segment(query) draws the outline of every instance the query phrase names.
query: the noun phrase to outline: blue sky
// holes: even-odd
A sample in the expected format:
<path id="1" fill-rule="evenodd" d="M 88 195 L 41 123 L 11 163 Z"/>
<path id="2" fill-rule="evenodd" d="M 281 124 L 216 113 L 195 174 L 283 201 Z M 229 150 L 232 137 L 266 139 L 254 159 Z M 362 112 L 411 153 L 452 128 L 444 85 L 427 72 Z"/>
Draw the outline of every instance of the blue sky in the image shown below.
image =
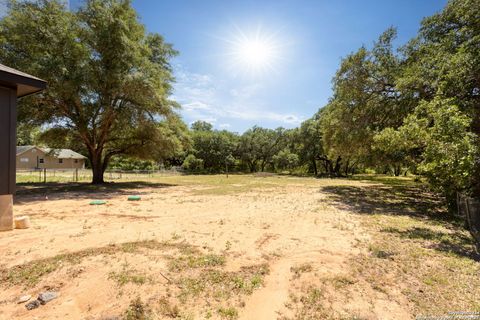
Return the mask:
<path id="1" fill-rule="evenodd" d="M 331 95 L 331 80 L 340 63 L 340 59 L 363 45 L 370 46 L 385 29 L 391 26 L 398 27 L 397 45 L 403 44 L 415 35 L 423 18 L 441 10 L 447 0 L 365 0 L 359 1 L 301 0 L 237 0 L 170 0 L 133 0 L 133 4 L 148 31 L 162 34 L 181 53 L 173 62 L 177 80 L 173 97 L 183 106 L 181 113 L 187 124 L 197 120 L 211 121 L 215 128 L 242 132 L 254 125 L 272 128 L 280 126 L 288 128 L 295 127 L 302 121 L 310 117 L 321 107 L 325 105 Z M 275 48 L 274 59 L 268 59 L 268 66 L 254 72 L 246 71 L 247 66 L 230 55 L 236 46 L 235 39 L 242 34 L 249 39 L 253 38 L 259 29 L 262 38 L 271 38 Z M 73 8 L 82 0 L 70 0 Z"/>
<path id="2" fill-rule="evenodd" d="M 273 128 L 280 126 L 291 128 L 313 115 L 320 107 L 325 105 L 331 95 L 331 80 L 340 63 L 340 59 L 363 45 L 370 46 L 388 26 L 396 26 L 398 30 L 397 44 L 403 44 L 416 34 L 422 18 L 441 10 L 445 4 L 445 0 L 361 1 L 284 1 L 280 0 L 264 1 L 148 1 L 132 1 L 148 31 L 160 33 L 181 52 L 174 62 L 177 79 L 174 96 L 183 106 L 182 114 L 187 124 L 199 119 L 211 122 L 215 127 L 241 132 L 254 125 L 258 125 Z M 236 38 L 240 32 L 251 38 L 260 27 L 262 35 L 273 37 L 276 44 L 278 57 L 271 67 L 255 74 L 241 71 L 245 66 L 236 66 L 228 54 L 234 45 L 229 42 Z"/>

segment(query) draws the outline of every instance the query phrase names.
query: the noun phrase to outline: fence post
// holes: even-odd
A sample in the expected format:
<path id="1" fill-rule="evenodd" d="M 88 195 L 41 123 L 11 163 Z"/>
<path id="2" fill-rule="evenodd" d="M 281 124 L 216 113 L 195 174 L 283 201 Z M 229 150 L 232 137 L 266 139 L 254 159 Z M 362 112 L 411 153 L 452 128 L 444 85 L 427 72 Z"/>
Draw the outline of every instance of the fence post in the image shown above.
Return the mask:
<path id="1" fill-rule="evenodd" d="M 75 179 L 77 183 L 78 181 L 78 168 L 76 168 L 75 171 Z"/>
<path id="2" fill-rule="evenodd" d="M 44 168 L 43 172 L 44 170 L 44 181 L 42 182 L 46 183 L 46 168 Z"/>

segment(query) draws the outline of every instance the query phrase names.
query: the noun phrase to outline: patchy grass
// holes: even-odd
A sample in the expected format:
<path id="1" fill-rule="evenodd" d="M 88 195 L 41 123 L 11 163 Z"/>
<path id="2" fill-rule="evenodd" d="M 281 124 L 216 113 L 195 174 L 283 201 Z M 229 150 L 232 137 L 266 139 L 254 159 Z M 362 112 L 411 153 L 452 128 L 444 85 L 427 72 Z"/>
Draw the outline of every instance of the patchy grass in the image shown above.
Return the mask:
<path id="1" fill-rule="evenodd" d="M 394 186 L 396 187 L 401 186 L 405 186 L 409 187 L 413 185 L 422 186 L 425 184 L 419 181 L 417 176 L 399 176 L 397 177 L 389 175 L 375 174 L 359 174 L 351 177 L 349 179 L 353 180 L 371 182 L 375 182 L 380 183 L 384 185 Z"/>
<path id="2" fill-rule="evenodd" d="M 300 274 L 311 272 L 313 271 L 313 267 L 311 263 L 304 263 L 296 266 L 292 266 L 290 269 L 290 270 L 293 274 L 293 279 L 297 279 L 302 275 Z"/>
<path id="3" fill-rule="evenodd" d="M 351 285 L 355 284 L 357 281 L 358 280 L 354 278 L 349 275 L 338 275 L 328 279 L 336 290 L 340 290 L 340 289 L 349 287 Z"/>
<path id="4" fill-rule="evenodd" d="M 113 271 L 109 274 L 109 278 L 115 281 L 119 286 L 123 286 L 129 283 L 138 284 L 136 285 L 140 285 L 152 280 L 144 273 L 139 271 L 134 268 L 130 267 L 128 263 L 124 263 L 122 266 L 122 270 L 117 272 Z"/>
<path id="5" fill-rule="evenodd" d="M 331 310 L 326 309 L 323 303 L 325 299 L 324 292 L 320 289 L 312 286 L 307 289 L 305 294 L 301 295 L 290 295 L 290 301 L 286 306 L 294 311 L 294 317 L 292 318 L 284 316 L 280 319 L 284 320 L 309 319 L 332 319 L 333 317 Z"/>
<path id="6" fill-rule="evenodd" d="M 125 312 L 124 317 L 125 320 L 148 320 L 153 319 L 152 317 L 152 313 L 149 307 L 143 303 L 139 296 L 136 299 L 132 300 L 128 308 Z"/>
<path id="7" fill-rule="evenodd" d="M 310 285 L 303 292 L 297 295 L 293 294 L 290 295 L 289 302 L 285 305 L 293 312 L 293 316 L 287 316 L 283 315 L 278 319 L 283 320 L 314 320 L 318 319 L 341 320 L 366 320 L 372 318 L 363 318 L 355 314 L 348 313 L 341 310 L 334 310 L 331 306 L 326 303 L 328 301 L 329 295 L 326 291 L 324 285 L 318 287 Z"/>
<path id="8" fill-rule="evenodd" d="M 182 302 L 182 307 L 186 310 L 181 310 L 176 304 L 172 304 L 167 296 L 155 301 L 149 300 L 147 304 L 139 298 L 132 300 L 122 317 L 126 319 L 156 319 L 158 315 L 168 318 L 193 319 L 193 315 L 188 313 L 188 310 L 200 308 L 204 312 L 211 315 L 216 310 L 219 317 L 226 319 L 234 319 L 238 317 L 238 311 L 233 307 L 224 307 L 225 303 L 230 306 L 236 303 L 241 306 L 242 296 L 251 294 L 255 290 L 263 285 L 264 277 L 269 271 L 268 265 L 264 264 L 242 267 L 239 271 L 229 272 L 222 270 L 226 262 L 226 256 L 210 253 L 206 253 L 196 247 L 183 243 L 158 242 L 154 241 L 139 241 L 84 250 L 33 261 L 6 269 L 0 270 L 0 277 L 2 284 L 13 285 L 24 285 L 28 287 L 33 287 L 44 277 L 62 268 L 72 270 L 72 265 L 80 264 L 85 258 L 98 255 L 113 255 L 120 253 L 150 255 L 149 250 L 163 250 L 169 253 L 160 255 L 166 261 L 169 272 L 166 287 L 166 294 Z M 159 276 L 151 271 L 142 271 L 130 263 L 125 262 L 120 269 L 115 269 L 108 274 L 108 278 L 114 281 L 119 288 L 128 284 L 143 285 L 152 285 L 154 277 Z"/>
<path id="9" fill-rule="evenodd" d="M 211 267 L 222 266 L 225 264 L 225 257 L 220 255 L 212 254 L 201 254 L 200 252 L 188 250 L 187 254 L 183 254 L 178 257 L 175 257 L 170 260 L 168 264 L 169 271 L 174 272 L 179 272 L 183 271 L 187 269 Z"/>
<path id="10" fill-rule="evenodd" d="M 415 182 L 410 178 L 398 178 L 378 176 L 360 176 L 355 179 L 379 182 L 379 186 L 338 186 L 322 188 L 330 194 L 330 199 L 334 201 L 335 205 L 352 212 L 371 235 L 371 241 L 361 244 L 367 252 L 351 259 L 352 272 L 351 277 L 357 280 L 364 279 L 377 291 L 390 295 L 394 287 L 399 287 L 410 303 L 411 312 L 416 315 L 422 314 L 441 315 L 453 310 L 480 311 L 480 268 L 479 257 L 475 254 L 473 241 L 468 233 L 463 227 L 463 222 L 459 219 L 448 215 L 441 198 L 428 191 L 422 183 Z"/>
<path id="11" fill-rule="evenodd" d="M 206 269 L 189 276 L 181 277 L 179 283 L 181 290 L 179 297 L 182 301 L 186 301 L 190 298 L 195 298 L 201 295 L 213 298 L 220 301 L 225 301 L 233 297 L 236 297 L 242 294 L 251 294 L 255 289 L 260 288 L 263 284 L 264 276 L 269 273 L 268 265 L 265 264 L 255 265 L 256 266 L 243 267 L 237 272 L 227 272 L 217 269 Z"/>
<path id="12" fill-rule="evenodd" d="M 291 295 L 287 304 L 294 317 L 283 319 L 360 319 L 358 315 L 352 314 L 341 308 L 356 299 L 351 295 L 368 285 L 382 301 L 394 299 L 400 294 L 409 302 L 401 304 L 403 308 L 413 315 L 444 315 L 453 310 L 480 312 L 480 269 L 479 256 L 474 253 L 474 243 L 460 219 L 448 215 L 446 208 L 441 198 L 428 190 L 423 184 L 408 177 L 397 178 L 382 176 L 359 176 L 352 179 L 357 180 L 375 182 L 375 185 L 332 185 L 320 187 L 322 191 L 326 192 L 331 205 L 351 213 L 369 235 L 369 240 L 360 240 L 357 246 L 363 251 L 349 260 L 349 270 L 343 275 L 321 278 L 311 283 L 301 282 L 302 266 L 294 266 L 291 270 L 293 274 L 292 280 L 297 280 L 297 293 Z M 331 301 L 341 301 L 340 305 L 332 306 Z M 370 307 L 373 313 L 375 302 L 371 301 Z"/>
<path id="13" fill-rule="evenodd" d="M 238 317 L 238 310 L 233 307 L 228 307 L 224 308 L 222 307 L 217 310 L 217 311 L 220 316 L 224 319 L 237 319 Z"/>
<path id="14" fill-rule="evenodd" d="M 38 194 L 68 193 L 71 192 L 83 192 L 89 194 L 97 193 L 112 194 L 128 194 L 129 190 L 135 189 L 140 190 L 143 188 L 164 188 L 176 186 L 187 186 L 202 187 L 192 191 L 192 194 L 201 195 L 221 195 L 234 194 L 298 184 L 301 185 L 318 185 L 320 180 L 307 177 L 299 177 L 275 175 L 235 174 L 230 174 L 228 178 L 224 175 L 220 174 L 210 175 L 170 175 L 156 174 L 137 177 L 135 174 L 127 175 L 122 179 L 117 179 L 103 185 L 93 185 L 89 183 L 89 179 L 78 182 L 71 182 L 70 178 L 47 179 L 47 183 L 39 182 L 37 176 L 27 179 L 19 175 L 17 181 L 17 195 Z M 105 180 L 109 181 L 109 176 L 105 175 Z M 324 182 L 331 181 L 331 180 L 325 178 Z M 138 190 L 136 193 L 141 194 Z"/>
<path id="15" fill-rule="evenodd" d="M 32 287 L 38 283 L 43 277 L 67 265 L 72 265 L 79 264 L 84 259 L 91 256 L 104 255 L 113 255 L 120 252 L 127 253 L 135 253 L 142 249 L 161 250 L 172 248 L 182 248 L 184 251 L 187 245 L 164 242 L 159 242 L 152 240 L 144 241 L 130 242 L 117 245 L 116 244 L 103 247 L 85 249 L 80 251 L 57 255 L 52 257 L 31 261 L 24 264 L 15 266 L 8 268 L 0 269 L 0 282 L 4 284 L 17 285 L 23 285 L 27 287 Z"/>
<path id="16" fill-rule="evenodd" d="M 166 317 L 169 318 L 174 318 L 172 319 L 180 318 L 181 316 L 180 308 L 176 305 L 172 304 L 166 297 L 161 297 L 158 302 L 158 310 L 161 315 Z"/>
<path id="17" fill-rule="evenodd" d="M 365 278 L 375 289 L 390 294 L 390 287 L 394 286 L 393 280 L 401 286 L 402 291 L 411 303 L 414 314 L 445 314 L 450 311 L 455 310 L 480 311 L 480 265 L 476 256 L 473 251 L 473 242 L 469 236 L 467 231 L 450 225 L 442 226 L 437 224 L 433 225 L 427 220 L 402 216 L 387 216 L 379 218 L 363 217 L 363 225 L 367 227 L 373 235 L 372 242 L 368 246 L 372 255 L 362 255 L 351 260 L 355 271 L 354 276 L 358 278 Z"/>

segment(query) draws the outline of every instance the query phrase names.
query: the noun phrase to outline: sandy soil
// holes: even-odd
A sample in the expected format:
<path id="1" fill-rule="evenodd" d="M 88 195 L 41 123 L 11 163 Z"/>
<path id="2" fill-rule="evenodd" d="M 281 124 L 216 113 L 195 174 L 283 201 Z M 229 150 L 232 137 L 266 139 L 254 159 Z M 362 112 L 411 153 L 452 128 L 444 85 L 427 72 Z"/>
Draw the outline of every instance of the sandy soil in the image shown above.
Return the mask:
<path id="1" fill-rule="evenodd" d="M 103 248 L 113 244 L 151 240 L 185 243 L 226 256 L 225 271 L 237 271 L 243 266 L 267 263 L 270 270 L 261 287 L 241 297 L 241 302 L 235 306 L 240 319 L 271 319 L 294 317 L 295 309 L 288 303 L 291 295 L 300 294 L 310 285 L 323 284 L 326 294 L 326 304 L 340 315 L 355 315 L 364 319 L 411 319 L 406 301 L 400 292 L 395 296 L 386 296 L 372 289 L 368 283 L 360 281 L 347 292 L 339 292 L 327 279 L 337 279 L 349 273 L 349 260 L 363 250 L 358 244 L 367 242 L 369 235 L 351 215 L 333 205 L 316 183 L 303 184 L 293 178 L 289 183 L 230 194 L 204 194 L 210 186 L 157 186 L 103 193 L 78 192 L 18 195 L 14 208 L 16 215 L 29 215 L 33 228 L 0 233 L 1 267 L 6 270 L 15 266 L 69 252 L 75 252 L 90 248 Z M 115 319 L 124 313 L 131 300 L 138 295 L 144 301 L 152 301 L 165 295 L 191 318 L 220 318 L 225 316 L 215 312 L 216 307 L 199 301 L 206 301 L 202 297 L 183 302 L 170 293 L 172 285 L 156 271 L 168 276 L 176 276 L 168 271 L 164 254 L 141 250 L 137 252 L 120 252 L 113 255 L 90 255 L 77 264 L 66 264 L 45 275 L 34 285 L 2 283 L 0 293 L 0 319 Z M 121 269 L 124 264 L 153 276 L 154 282 L 142 285 L 130 284 L 121 287 L 108 275 Z M 18 297 L 25 294 L 37 295 L 46 289 L 55 289 L 60 297 L 35 310 L 27 311 L 24 304 L 17 304 Z M 322 184 L 359 184 L 362 182 L 323 179 Z M 293 269 L 305 264 L 310 266 L 309 271 L 295 277 Z M 95 206 L 89 205 L 90 199 L 107 199 L 107 205 Z M 143 200 L 137 202 L 127 201 L 128 194 L 140 194 Z M 168 314 L 156 314 L 160 318 L 169 318 Z M 207 307 L 212 307 L 212 313 L 204 313 Z"/>

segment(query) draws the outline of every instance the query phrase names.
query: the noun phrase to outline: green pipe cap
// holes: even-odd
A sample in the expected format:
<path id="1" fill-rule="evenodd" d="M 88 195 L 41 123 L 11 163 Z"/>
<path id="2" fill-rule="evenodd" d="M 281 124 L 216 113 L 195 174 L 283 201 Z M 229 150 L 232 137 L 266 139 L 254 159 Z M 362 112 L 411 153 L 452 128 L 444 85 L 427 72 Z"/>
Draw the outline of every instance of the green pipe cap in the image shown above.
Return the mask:
<path id="1" fill-rule="evenodd" d="M 106 201 L 102 200 L 94 200 L 90 202 L 90 205 L 101 205 L 106 204 Z"/>

